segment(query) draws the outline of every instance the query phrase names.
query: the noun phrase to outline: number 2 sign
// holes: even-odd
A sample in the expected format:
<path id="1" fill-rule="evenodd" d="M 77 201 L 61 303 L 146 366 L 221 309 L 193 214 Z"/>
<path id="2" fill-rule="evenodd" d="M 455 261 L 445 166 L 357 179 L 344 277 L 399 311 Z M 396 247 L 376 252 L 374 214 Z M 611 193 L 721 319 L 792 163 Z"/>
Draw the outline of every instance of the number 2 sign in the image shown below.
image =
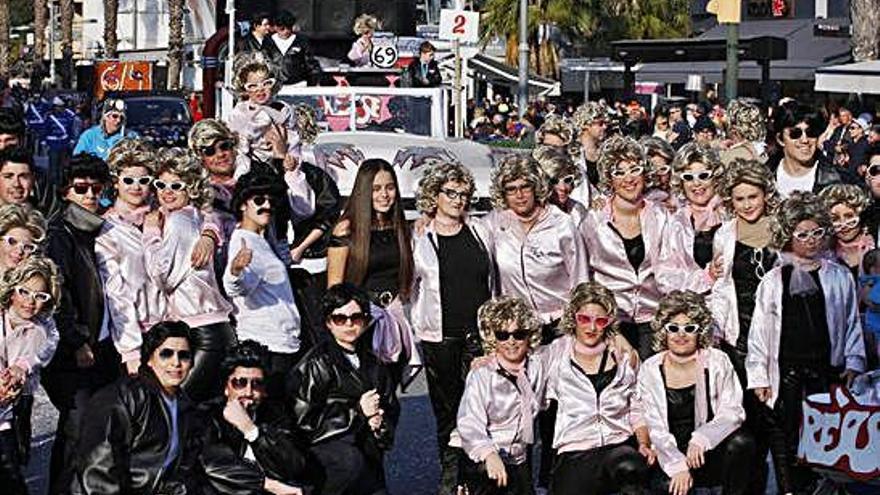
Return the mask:
<path id="1" fill-rule="evenodd" d="M 457 39 L 463 42 L 476 43 L 479 39 L 479 12 L 461 10 L 441 9 L 439 36 L 442 39 L 453 40 Z"/>

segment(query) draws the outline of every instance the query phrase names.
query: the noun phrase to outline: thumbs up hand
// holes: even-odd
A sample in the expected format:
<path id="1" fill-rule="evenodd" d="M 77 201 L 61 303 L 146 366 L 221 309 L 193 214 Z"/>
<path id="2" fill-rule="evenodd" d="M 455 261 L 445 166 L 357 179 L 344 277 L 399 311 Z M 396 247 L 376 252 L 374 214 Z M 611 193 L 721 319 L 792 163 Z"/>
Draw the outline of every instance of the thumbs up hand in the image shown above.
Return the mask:
<path id="1" fill-rule="evenodd" d="M 232 274 L 237 277 L 250 263 L 252 259 L 252 250 L 248 248 L 245 240 L 241 238 L 241 248 L 233 259 L 230 270 Z"/>

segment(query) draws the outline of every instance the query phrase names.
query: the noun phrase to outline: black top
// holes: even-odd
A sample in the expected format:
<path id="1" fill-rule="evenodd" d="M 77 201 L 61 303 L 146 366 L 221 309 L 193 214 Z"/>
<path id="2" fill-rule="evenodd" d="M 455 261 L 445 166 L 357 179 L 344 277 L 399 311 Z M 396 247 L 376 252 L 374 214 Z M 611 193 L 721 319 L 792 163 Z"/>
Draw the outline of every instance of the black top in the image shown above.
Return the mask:
<path id="1" fill-rule="evenodd" d="M 818 273 L 818 269 L 809 272 L 819 290 L 810 294 L 791 295 L 790 290 L 790 284 L 793 270 L 793 266 L 787 265 L 782 267 L 783 292 L 782 299 L 782 328 L 780 342 L 780 353 L 779 362 L 789 364 L 799 364 L 813 366 L 822 363 L 830 363 L 830 339 L 828 330 L 824 295 Z"/>
<path id="2" fill-rule="evenodd" d="M 610 353 L 609 349 L 606 348 L 603 354 L 597 373 L 592 374 L 588 373 L 573 359 L 571 361 L 574 367 L 588 378 L 594 387 L 597 397 L 601 395 L 602 391 L 611 383 L 616 375 L 616 365 L 607 370 L 604 370 L 609 356 L 613 361 L 614 357 Z"/>
<path id="3" fill-rule="evenodd" d="M 765 247 L 759 250 L 737 241 L 735 247 L 732 273 L 737 300 L 737 307 L 739 323 L 739 333 L 735 348 L 743 352 L 747 352 L 747 343 L 752 316 L 755 306 L 755 293 L 763 275 L 772 268 L 776 258 L 775 254 Z"/>
<path id="4" fill-rule="evenodd" d="M 683 452 L 687 452 L 688 444 L 695 429 L 695 384 L 687 387 L 676 389 L 666 387 L 667 409 L 668 424 L 670 432 L 674 437 L 679 451 Z"/>
<path id="5" fill-rule="evenodd" d="M 610 221 L 608 224 L 611 229 L 620 237 L 623 242 L 627 258 L 634 271 L 638 273 L 640 265 L 645 260 L 646 252 L 644 242 L 642 235 L 640 234 L 633 238 L 625 238 L 615 226 Z"/>
<path id="6" fill-rule="evenodd" d="M 394 229 L 371 230 L 368 267 L 363 283 L 364 288 L 377 296 L 385 292 L 389 292 L 396 297 L 399 290 L 399 261 L 400 253 Z"/>
<path id="7" fill-rule="evenodd" d="M 441 301 L 441 311 L 444 337 L 454 336 L 459 337 L 465 335 L 465 330 L 477 331 L 477 310 L 490 297 L 488 281 L 490 260 L 485 250 L 468 227 L 463 226 L 457 234 L 448 236 L 429 234 L 431 241 L 438 253 Z M 435 243 L 436 238 L 440 243 Z"/>
<path id="8" fill-rule="evenodd" d="M 585 158 L 585 162 L 588 181 L 594 186 L 598 187 L 599 179 L 598 162 L 592 161 Z"/>
<path id="9" fill-rule="evenodd" d="M 704 268 L 713 260 L 713 246 L 714 236 L 720 225 L 720 224 L 704 231 L 695 232 L 693 250 L 693 257 L 695 261 L 700 268 Z"/>

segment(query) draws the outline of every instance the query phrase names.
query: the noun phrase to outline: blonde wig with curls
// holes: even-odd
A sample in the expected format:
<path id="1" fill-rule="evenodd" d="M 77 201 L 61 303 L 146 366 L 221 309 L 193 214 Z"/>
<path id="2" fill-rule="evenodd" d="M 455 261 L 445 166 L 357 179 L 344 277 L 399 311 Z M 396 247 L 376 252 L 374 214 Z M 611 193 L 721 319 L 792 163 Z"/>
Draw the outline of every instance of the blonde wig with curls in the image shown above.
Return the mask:
<path id="1" fill-rule="evenodd" d="M 157 176 L 167 172 L 178 176 L 186 185 L 186 190 L 192 205 L 201 210 L 209 210 L 214 197 L 214 190 L 210 183 L 208 173 L 203 166 L 199 158 L 191 151 L 183 148 L 176 147 L 160 150 L 157 154 L 158 165 Z"/>
<path id="2" fill-rule="evenodd" d="M 416 207 L 421 213 L 432 216 L 436 213 L 437 205 L 437 197 L 440 193 L 445 183 L 452 181 L 461 183 L 467 188 L 468 192 L 465 202 L 465 208 L 469 205 L 475 189 L 475 180 L 472 173 L 465 167 L 459 163 L 443 161 L 429 158 L 428 160 L 436 162 L 429 165 L 425 172 L 418 182 L 418 188 L 416 192 Z"/>
<path id="3" fill-rule="evenodd" d="M 779 197 L 776 190 L 775 178 L 769 168 L 757 161 L 737 158 L 729 164 L 720 177 L 716 177 L 716 193 L 720 196 L 727 211 L 733 216 L 734 212 L 732 197 L 734 188 L 744 183 L 761 189 L 765 195 L 765 215 L 772 215 L 777 211 L 779 204 Z"/>
<path id="4" fill-rule="evenodd" d="M 735 137 L 745 141 L 758 142 L 763 142 L 766 138 L 766 120 L 763 113 L 760 108 L 755 105 L 750 103 L 743 99 L 735 99 L 729 103 L 727 110 L 728 133 Z"/>
<path id="5" fill-rule="evenodd" d="M 839 204 L 844 204 L 853 210 L 858 217 L 870 204 L 870 200 L 867 193 L 859 186 L 852 184 L 833 184 L 825 187 L 820 191 L 819 196 L 823 201 L 829 212 L 835 206 Z"/>
<path id="6" fill-rule="evenodd" d="M 771 236 L 770 247 L 782 251 L 788 251 L 795 230 L 798 224 L 806 220 L 813 220 L 820 227 L 826 229 L 825 239 L 828 239 L 833 233 L 833 226 L 829 211 L 825 204 L 816 194 L 809 192 L 795 191 L 782 203 L 779 210 L 773 218 L 770 225 Z"/>
<path id="7" fill-rule="evenodd" d="M 41 276 L 46 283 L 48 292 L 53 299 L 44 304 L 38 316 L 43 317 L 48 317 L 56 310 L 60 295 L 61 277 L 55 263 L 47 257 L 37 256 L 31 256 L 15 267 L 5 272 L 0 283 L 0 305 L 5 309 L 9 308 L 16 287 L 26 282 L 34 276 Z"/>
<path id="8" fill-rule="evenodd" d="M 112 176 L 119 177 L 122 171 L 127 168 L 140 167 L 144 168 L 151 174 L 155 173 L 155 164 L 156 160 L 155 149 L 149 142 L 139 138 L 125 138 L 112 147 L 108 156 L 107 162 Z"/>
<path id="9" fill-rule="evenodd" d="M 597 102 L 586 102 L 577 108 L 572 117 L 572 121 L 575 129 L 579 132 L 588 127 L 596 120 L 607 117 L 607 110 L 605 106 Z"/>
<path id="10" fill-rule="evenodd" d="M 654 136 L 644 136 L 638 142 L 644 147 L 646 158 L 650 160 L 653 156 L 661 156 L 670 166 L 675 158 L 675 150 L 669 142 L 661 138 Z"/>
<path id="11" fill-rule="evenodd" d="M 266 74 L 266 78 L 275 78 L 276 82 L 272 89 L 273 96 L 280 90 L 282 83 L 277 76 L 279 72 L 275 66 L 262 52 L 254 51 L 237 54 L 234 59 L 233 66 L 234 75 L 233 84 L 236 91 L 241 95 L 246 95 L 245 85 L 250 74 L 258 72 L 262 72 Z"/>
<path id="12" fill-rule="evenodd" d="M 544 122 L 536 132 L 536 143 L 543 143 L 543 137 L 548 134 L 552 134 L 558 136 L 563 142 L 563 146 L 569 146 L 574 138 L 574 128 L 570 121 L 564 117 L 555 114 L 551 114 L 546 117 Z"/>
<path id="13" fill-rule="evenodd" d="M 198 155 L 204 149 L 212 146 L 219 141 L 226 140 L 231 140 L 235 146 L 238 142 L 238 138 L 237 134 L 231 131 L 225 122 L 220 120 L 211 118 L 205 118 L 194 124 L 189 133 L 188 138 L 188 146 L 190 150 Z"/>
<path id="14" fill-rule="evenodd" d="M 507 331 L 510 323 L 515 322 L 518 330 L 527 330 L 531 332 L 529 339 L 530 348 L 535 349 L 541 342 L 541 324 L 533 309 L 521 299 L 513 296 L 499 296 L 484 303 L 478 310 L 478 324 L 484 352 L 488 355 L 495 351 L 497 343 L 494 332 L 499 331 Z"/>
<path id="15" fill-rule="evenodd" d="M 618 331 L 619 324 L 616 318 L 618 306 L 612 292 L 605 286 L 597 282 L 585 282 L 577 285 L 572 292 L 569 300 L 564 309 L 559 329 L 568 334 L 574 334 L 577 326 L 576 319 L 576 313 L 587 304 L 595 304 L 601 306 L 612 320 L 610 325 L 604 329 L 603 338 L 607 339 Z"/>
<path id="16" fill-rule="evenodd" d="M 369 14 L 362 14 L 354 20 L 353 29 L 354 35 L 360 36 L 369 31 L 373 31 L 374 32 L 381 28 L 381 23 L 377 17 Z"/>
<path id="17" fill-rule="evenodd" d="M 47 229 L 47 223 L 41 212 L 26 204 L 7 204 L 0 207 L 0 235 L 5 235 L 11 230 L 15 228 L 22 228 L 30 232 L 34 242 L 39 243 L 45 240 Z"/>
<path id="18" fill-rule="evenodd" d="M 628 161 L 633 163 L 632 167 L 639 166 L 644 168 L 643 176 L 646 182 L 646 189 L 651 186 L 650 179 L 654 175 L 653 164 L 647 159 L 644 147 L 637 141 L 630 137 L 616 135 L 605 141 L 600 151 L 600 156 L 598 161 L 599 177 L 599 186 L 606 191 L 611 191 L 612 178 L 612 172 L 617 169 L 621 162 Z"/>
<path id="19" fill-rule="evenodd" d="M 658 352 L 668 349 L 666 325 L 679 315 L 684 314 L 694 323 L 701 327 L 698 331 L 697 348 L 702 349 L 710 347 L 712 343 L 712 335 L 715 324 L 713 317 L 704 296 L 691 291 L 672 290 L 660 300 L 658 308 L 650 324 L 653 332 L 653 349 Z"/>
<path id="20" fill-rule="evenodd" d="M 723 173 L 724 168 L 719 155 L 716 150 L 706 145 L 694 141 L 684 145 L 677 153 L 672 164 L 673 172 L 671 179 L 671 185 L 672 191 L 679 195 L 684 196 L 682 184 L 681 173 L 686 172 L 689 166 L 695 163 L 702 163 L 712 174 L 711 181 L 714 186 L 718 184 L 719 178 Z"/>
<path id="21" fill-rule="evenodd" d="M 563 150 L 556 148 L 543 146 L 540 150 L 536 149 L 533 155 L 539 166 L 542 173 L 546 176 L 547 180 L 558 179 L 571 175 L 575 178 L 574 188 L 581 183 L 581 175 L 580 171 L 568 153 Z"/>
<path id="22" fill-rule="evenodd" d="M 546 180 L 534 159 L 524 155 L 514 154 L 505 155 L 492 171 L 490 191 L 490 195 L 493 206 L 499 210 L 507 209 L 507 202 L 504 188 L 506 184 L 522 178 L 534 188 L 535 199 L 537 204 L 544 204 L 550 193 L 550 189 Z"/>

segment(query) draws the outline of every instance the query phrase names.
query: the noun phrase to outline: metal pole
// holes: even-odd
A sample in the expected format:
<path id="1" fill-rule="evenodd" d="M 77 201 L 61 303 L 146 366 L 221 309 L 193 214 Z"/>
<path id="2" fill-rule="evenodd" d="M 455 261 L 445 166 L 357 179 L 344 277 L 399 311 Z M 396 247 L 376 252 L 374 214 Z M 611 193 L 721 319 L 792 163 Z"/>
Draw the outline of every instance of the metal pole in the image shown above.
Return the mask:
<path id="1" fill-rule="evenodd" d="M 591 73 L 589 69 L 587 69 L 584 74 L 584 88 L 583 92 L 584 98 L 584 103 L 587 103 L 589 101 L 590 89 Z"/>
<path id="2" fill-rule="evenodd" d="M 460 40 L 453 40 L 453 46 L 455 59 L 455 67 L 453 95 L 454 99 L 454 136 L 458 138 L 463 137 L 462 126 L 463 117 L 462 113 L 462 62 L 460 50 Z"/>
<path id="3" fill-rule="evenodd" d="M 132 17 L 133 21 L 132 23 L 133 27 L 132 31 L 133 35 L 133 49 L 137 51 L 138 45 L 138 0 L 134 0 L 133 5 Z"/>
<path id="4" fill-rule="evenodd" d="M 518 38 L 519 64 L 518 73 L 519 77 L 518 86 L 518 113 L 521 118 L 525 113 L 528 100 L 528 77 L 529 61 L 528 28 L 528 0 L 520 0 L 519 5 L 519 31 Z"/>
<path id="5" fill-rule="evenodd" d="M 50 67 L 49 72 L 50 84 L 54 87 L 56 80 L 56 73 L 55 52 L 54 50 L 56 42 L 56 33 L 55 29 L 56 21 L 55 17 L 56 13 L 56 9 L 55 0 L 50 0 L 49 5 L 49 26 L 50 30 L 49 51 L 49 59 Z"/>
<path id="6" fill-rule="evenodd" d="M 727 32 L 726 43 L 727 53 L 725 91 L 726 100 L 729 102 L 737 98 L 738 72 L 738 50 L 739 24 L 735 23 L 727 23 Z"/>
<path id="7" fill-rule="evenodd" d="M 228 37 L 229 35 L 226 69 L 224 72 L 224 83 L 227 87 L 231 87 L 235 45 L 235 36 L 237 28 L 235 21 L 235 0 L 228 0 L 226 8 L 226 12 L 229 16 L 229 22 Z"/>

